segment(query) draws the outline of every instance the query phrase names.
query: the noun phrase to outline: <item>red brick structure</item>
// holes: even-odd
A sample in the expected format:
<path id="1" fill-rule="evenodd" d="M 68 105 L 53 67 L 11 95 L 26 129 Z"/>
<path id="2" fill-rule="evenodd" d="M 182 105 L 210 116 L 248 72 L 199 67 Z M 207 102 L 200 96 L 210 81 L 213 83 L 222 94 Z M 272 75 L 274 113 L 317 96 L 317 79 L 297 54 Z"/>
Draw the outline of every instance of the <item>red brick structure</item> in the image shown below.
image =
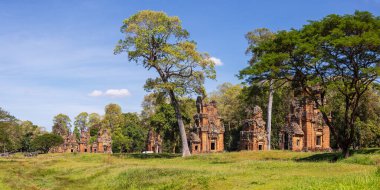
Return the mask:
<path id="1" fill-rule="evenodd" d="M 326 151 L 331 150 L 330 145 L 330 132 L 329 127 L 325 124 L 321 114 L 320 110 L 316 108 L 314 102 L 308 99 L 307 97 L 296 94 L 291 104 L 290 108 L 290 112 L 286 119 L 286 126 L 281 130 L 280 135 L 280 148 L 284 150 L 301 151 L 315 151 L 322 150 Z"/>
<path id="2" fill-rule="evenodd" d="M 155 132 L 153 129 L 150 129 L 148 133 L 147 144 L 146 151 L 152 152 L 155 153 L 162 153 L 162 140 L 160 134 Z"/>
<path id="3" fill-rule="evenodd" d="M 248 114 L 247 114 L 249 119 L 245 119 L 243 129 L 244 130 L 240 131 L 240 150 L 267 150 L 267 144 L 268 144 L 267 140 L 266 123 L 263 119 L 262 111 L 260 107 L 259 106 L 255 106 L 252 110 L 247 110 Z"/>
<path id="4" fill-rule="evenodd" d="M 193 154 L 215 152 L 224 152 L 224 134 L 225 130 L 220 117 L 217 110 L 217 106 L 215 101 L 211 101 L 210 103 L 204 103 L 201 97 L 198 97 L 196 102 L 197 112 L 194 116 L 195 123 L 194 127 L 189 135 L 190 143 L 190 149 Z"/>
<path id="5" fill-rule="evenodd" d="M 54 153 L 59 153 L 70 152 L 74 153 L 75 152 L 79 152 L 79 143 L 77 142 L 77 138 L 75 134 L 71 133 L 68 134 L 70 135 L 62 136 L 64 141 L 65 142 L 61 145 L 56 147 L 51 148 L 49 152 Z"/>
<path id="6" fill-rule="evenodd" d="M 89 132 L 83 131 L 81 131 L 80 136 L 80 141 L 78 142 L 79 144 L 79 152 L 90 152 L 91 150 L 91 145 L 92 144 L 88 143 L 90 139 L 90 137 Z"/>
<path id="7" fill-rule="evenodd" d="M 112 153 L 112 139 L 109 130 L 105 129 L 100 129 L 102 130 L 99 130 L 96 141 L 93 142 L 91 146 L 91 152 L 96 153 Z"/>
<path id="8" fill-rule="evenodd" d="M 91 137 L 88 131 L 81 131 L 79 139 L 79 141 L 77 137 L 74 133 L 69 133 L 69 135 L 63 136 L 64 142 L 63 144 L 57 147 L 54 147 L 48 152 L 55 153 L 75 152 L 84 153 L 88 152 L 93 153 L 112 153 L 112 141 L 111 136 L 108 130 L 106 129 L 100 129 L 97 135 L 97 137 L 95 141 L 91 143 Z"/>

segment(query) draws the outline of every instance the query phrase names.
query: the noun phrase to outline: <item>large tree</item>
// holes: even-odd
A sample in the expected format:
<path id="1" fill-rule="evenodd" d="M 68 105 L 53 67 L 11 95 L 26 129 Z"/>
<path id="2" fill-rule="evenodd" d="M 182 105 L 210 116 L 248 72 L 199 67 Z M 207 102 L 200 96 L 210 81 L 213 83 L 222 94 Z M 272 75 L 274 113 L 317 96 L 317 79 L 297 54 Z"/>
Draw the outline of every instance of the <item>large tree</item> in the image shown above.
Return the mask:
<path id="1" fill-rule="evenodd" d="M 115 152 L 126 152 L 126 148 L 130 142 L 130 139 L 126 136 L 123 133 L 124 118 L 122 112 L 121 107 L 117 104 L 108 104 L 105 108 L 105 113 L 104 118 L 102 121 L 102 128 L 106 128 L 111 130 L 113 144 L 112 142 L 112 151 Z"/>
<path id="2" fill-rule="evenodd" d="M 363 98 L 359 105 L 359 117 L 360 119 L 356 121 L 356 124 L 361 131 L 357 131 L 356 139 L 354 144 L 356 148 L 375 147 L 380 147 L 380 124 L 379 126 L 380 120 L 380 91 L 379 93 L 380 87 L 377 85 L 372 85 L 370 89 L 365 93 Z"/>
<path id="3" fill-rule="evenodd" d="M 80 112 L 75 118 L 74 124 L 74 128 L 73 132 L 75 135 L 78 141 L 80 141 L 81 136 L 81 132 L 83 131 L 87 131 L 88 129 L 88 113 L 86 112 Z"/>
<path id="4" fill-rule="evenodd" d="M 53 120 L 53 125 L 52 130 L 53 134 L 61 135 L 61 136 L 70 134 L 71 128 L 71 120 L 68 115 L 63 114 L 59 114 L 55 116 Z"/>
<path id="5" fill-rule="evenodd" d="M 20 124 L 21 134 L 21 151 L 27 151 L 27 152 L 31 150 L 31 141 L 39 135 L 41 134 L 40 128 L 32 123 L 31 121 L 24 121 Z"/>
<path id="6" fill-rule="evenodd" d="M 215 100 L 218 104 L 218 112 L 221 116 L 226 122 L 230 122 L 235 121 L 237 119 L 242 119 L 244 118 L 240 118 L 240 114 L 239 113 L 245 110 L 241 110 L 242 105 L 239 99 L 240 94 L 241 96 L 242 89 L 242 85 L 236 84 L 238 85 L 234 85 L 230 83 L 226 82 L 218 86 L 216 91 L 211 92 L 208 97 L 208 99 L 213 100 Z"/>
<path id="7" fill-rule="evenodd" d="M 96 136 L 98 132 L 101 127 L 101 118 L 99 114 L 95 113 L 91 113 L 90 115 L 89 113 L 88 120 L 88 124 L 87 124 L 89 128 L 90 132 L 91 137 L 92 136 Z"/>
<path id="8" fill-rule="evenodd" d="M 186 30 L 182 28 L 180 19 L 177 17 L 171 17 L 163 12 L 144 10 L 124 20 L 124 23 L 120 31 L 126 35 L 124 40 L 120 40 L 115 49 L 115 54 L 127 51 L 129 60 L 137 63 L 141 63 L 143 67 L 149 70 L 153 69 L 159 76 L 155 78 L 150 78 L 146 81 L 145 88 L 147 91 L 164 92 L 170 97 L 171 103 L 174 109 L 180 133 L 182 144 L 182 152 L 183 156 L 190 156 L 185 129 L 182 119 L 178 97 L 191 94 L 204 94 L 203 84 L 206 77 L 211 78 L 215 78 L 214 63 L 207 54 L 198 52 L 194 41 L 189 41 L 189 34 Z"/>
<path id="9" fill-rule="evenodd" d="M 6 111 L 4 110 L 0 107 L 0 150 L 1 152 L 10 151 L 14 151 L 19 148 L 18 142 L 17 135 L 15 135 L 19 128 L 17 124 L 17 119 Z"/>
<path id="10" fill-rule="evenodd" d="M 75 117 L 74 126 L 78 128 L 81 131 L 87 131 L 88 129 L 88 122 L 89 116 L 87 112 L 82 112 Z"/>
<path id="11" fill-rule="evenodd" d="M 105 113 L 104 117 L 103 122 L 104 127 L 111 129 L 111 132 L 113 132 L 119 128 L 121 128 L 123 124 L 123 117 L 121 107 L 117 104 L 107 104 L 105 108 Z"/>
<path id="12" fill-rule="evenodd" d="M 145 144 L 147 133 L 147 129 L 142 126 L 141 124 L 141 120 L 138 115 L 137 113 L 125 113 L 124 115 L 123 113 L 124 119 L 124 123 L 123 132 L 124 136 L 127 136 L 130 140 L 129 144 L 127 145 L 126 150 L 128 152 L 140 152 L 144 150 L 145 148 Z"/>
<path id="13" fill-rule="evenodd" d="M 262 70 L 257 74 L 266 75 L 269 68 L 276 64 L 275 77 L 285 79 L 292 81 L 294 88 L 300 88 L 305 95 L 309 97 L 322 112 L 324 122 L 329 126 L 330 130 L 338 145 L 342 150 L 345 157 L 349 156 L 349 150 L 354 142 L 358 129 L 356 124 L 359 114 L 359 106 L 364 94 L 368 91 L 369 86 L 377 79 L 379 73 L 380 55 L 380 18 L 374 16 L 370 13 L 357 11 L 352 15 L 330 15 L 319 21 L 313 21 L 298 30 L 284 31 L 280 31 L 272 42 L 262 46 L 271 52 L 265 54 L 259 64 L 263 64 Z M 332 110 L 326 99 L 334 93 L 338 93 L 338 96 L 343 98 L 343 109 L 339 110 Z"/>

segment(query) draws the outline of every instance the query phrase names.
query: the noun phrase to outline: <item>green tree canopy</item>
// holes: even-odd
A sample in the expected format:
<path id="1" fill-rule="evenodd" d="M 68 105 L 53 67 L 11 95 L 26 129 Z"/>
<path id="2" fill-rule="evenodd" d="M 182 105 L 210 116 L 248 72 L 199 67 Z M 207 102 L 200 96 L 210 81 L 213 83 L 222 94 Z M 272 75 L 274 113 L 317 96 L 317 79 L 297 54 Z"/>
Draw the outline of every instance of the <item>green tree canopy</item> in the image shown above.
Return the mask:
<path id="1" fill-rule="evenodd" d="M 95 113 L 91 113 L 90 115 L 89 113 L 88 120 L 88 126 L 90 131 L 90 135 L 92 136 L 96 136 L 98 132 L 101 127 L 101 118 L 99 114 Z"/>
<path id="2" fill-rule="evenodd" d="M 30 121 L 21 121 L 17 119 L 13 116 L 1 108 L 0 109 L 0 152 L 6 152 L 27 151 L 31 151 L 31 141 L 37 136 L 43 133 L 43 129 L 35 125 Z"/>
<path id="3" fill-rule="evenodd" d="M 20 148 L 19 142 L 19 138 L 18 137 L 20 136 L 18 132 L 21 132 L 17 123 L 18 120 L 12 115 L 8 112 L 4 110 L 0 107 L 0 150 L 3 151 L 14 151 Z"/>
<path id="4" fill-rule="evenodd" d="M 217 101 L 218 113 L 220 114 L 224 121 L 233 123 L 232 125 L 238 126 L 239 120 L 242 120 L 241 113 L 245 111 L 241 102 L 240 97 L 243 88 L 240 84 L 234 85 L 232 84 L 227 82 L 222 84 L 217 87 L 217 90 L 209 94 L 208 99 Z"/>
<path id="5" fill-rule="evenodd" d="M 125 136 L 131 139 L 131 140 L 127 146 L 126 145 L 127 152 L 140 152 L 144 150 L 145 150 L 145 145 L 147 134 L 147 128 L 144 128 L 141 123 L 141 120 L 137 113 L 125 113 L 124 115 L 123 113 L 125 126 L 123 132 L 124 136 Z"/>
<path id="6" fill-rule="evenodd" d="M 78 128 L 81 131 L 87 131 L 88 129 L 88 122 L 89 116 L 87 112 L 82 112 L 75 117 L 74 126 Z"/>
<path id="7" fill-rule="evenodd" d="M 31 150 L 31 143 L 34 138 L 41 134 L 40 128 L 32 123 L 31 121 L 24 121 L 20 124 L 21 132 L 21 151 L 27 151 L 27 152 Z"/>
<path id="8" fill-rule="evenodd" d="M 47 153 L 52 147 L 57 146 L 63 143 L 63 138 L 59 135 L 46 133 L 46 134 L 41 135 L 36 137 L 31 143 L 34 150 L 38 150 L 44 152 L 42 153 Z"/>
<path id="9" fill-rule="evenodd" d="M 53 120 L 53 125 L 52 130 L 53 134 L 61 135 L 61 136 L 69 134 L 71 129 L 71 122 L 70 117 L 64 114 L 59 114 L 55 116 Z"/>
<path id="10" fill-rule="evenodd" d="M 112 132 L 121 127 L 122 127 L 124 119 L 123 121 L 123 118 L 121 108 L 119 105 L 115 104 L 108 104 L 105 108 L 105 113 L 103 121 L 105 127 L 111 129 Z"/>

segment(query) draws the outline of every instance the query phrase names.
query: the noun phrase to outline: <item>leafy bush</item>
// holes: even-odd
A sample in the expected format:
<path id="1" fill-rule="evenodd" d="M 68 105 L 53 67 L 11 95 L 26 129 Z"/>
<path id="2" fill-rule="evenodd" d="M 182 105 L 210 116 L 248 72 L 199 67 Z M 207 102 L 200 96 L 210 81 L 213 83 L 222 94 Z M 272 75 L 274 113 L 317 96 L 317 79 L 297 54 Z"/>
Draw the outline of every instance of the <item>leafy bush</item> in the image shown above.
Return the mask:
<path id="1" fill-rule="evenodd" d="M 43 153 L 47 153 L 52 147 L 57 146 L 63 143 L 63 139 L 61 136 L 53 134 L 44 134 L 40 136 L 37 136 L 32 142 L 32 148 L 37 151 L 42 151 Z"/>

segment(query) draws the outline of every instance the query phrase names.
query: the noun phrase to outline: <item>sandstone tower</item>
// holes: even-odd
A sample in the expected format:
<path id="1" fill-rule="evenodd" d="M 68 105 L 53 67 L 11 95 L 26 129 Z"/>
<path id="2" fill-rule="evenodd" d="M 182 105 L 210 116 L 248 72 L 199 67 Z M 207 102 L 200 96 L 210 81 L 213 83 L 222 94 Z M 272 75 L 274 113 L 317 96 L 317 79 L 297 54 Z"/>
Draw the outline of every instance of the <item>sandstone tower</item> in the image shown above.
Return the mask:
<path id="1" fill-rule="evenodd" d="M 280 133 L 280 148 L 284 150 L 302 151 L 330 150 L 330 132 L 329 128 L 325 123 L 323 119 L 322 114 L 319 109 L 315 108 L 315 103 L 300 93 L 295 92 L 295 96 L 291 104 L 290 108 L 290 112 L 286 118 L 286 124 L 283 128 Z"/>
<path id="2" fill-rule="evenodd" d="M 217 110 L 217 106 L 215 101 L 211 101 L 210 103 L 204 103 L 201 97 L 198 97 L 196 102 L 197 112 L 194 116 L 195 125 L 192 130 L 190 134 L 190 149 L 193 154 L 201 153 L 216 152 L 220 152 L 224 151 L 224 134 L 225 130 L 220 117 Z"/>
<path id="3" fill-rule="evenodd" d="M 252 110 L 248 110 L 247 113 L 249 119 L 245 119 L 243 129 L 240 133 L 240 150 L 266 150 L 268 142 L 267 141 L 266 123 L 263 119 L 262 110 L 259 106 L 255 106 Z"/>

